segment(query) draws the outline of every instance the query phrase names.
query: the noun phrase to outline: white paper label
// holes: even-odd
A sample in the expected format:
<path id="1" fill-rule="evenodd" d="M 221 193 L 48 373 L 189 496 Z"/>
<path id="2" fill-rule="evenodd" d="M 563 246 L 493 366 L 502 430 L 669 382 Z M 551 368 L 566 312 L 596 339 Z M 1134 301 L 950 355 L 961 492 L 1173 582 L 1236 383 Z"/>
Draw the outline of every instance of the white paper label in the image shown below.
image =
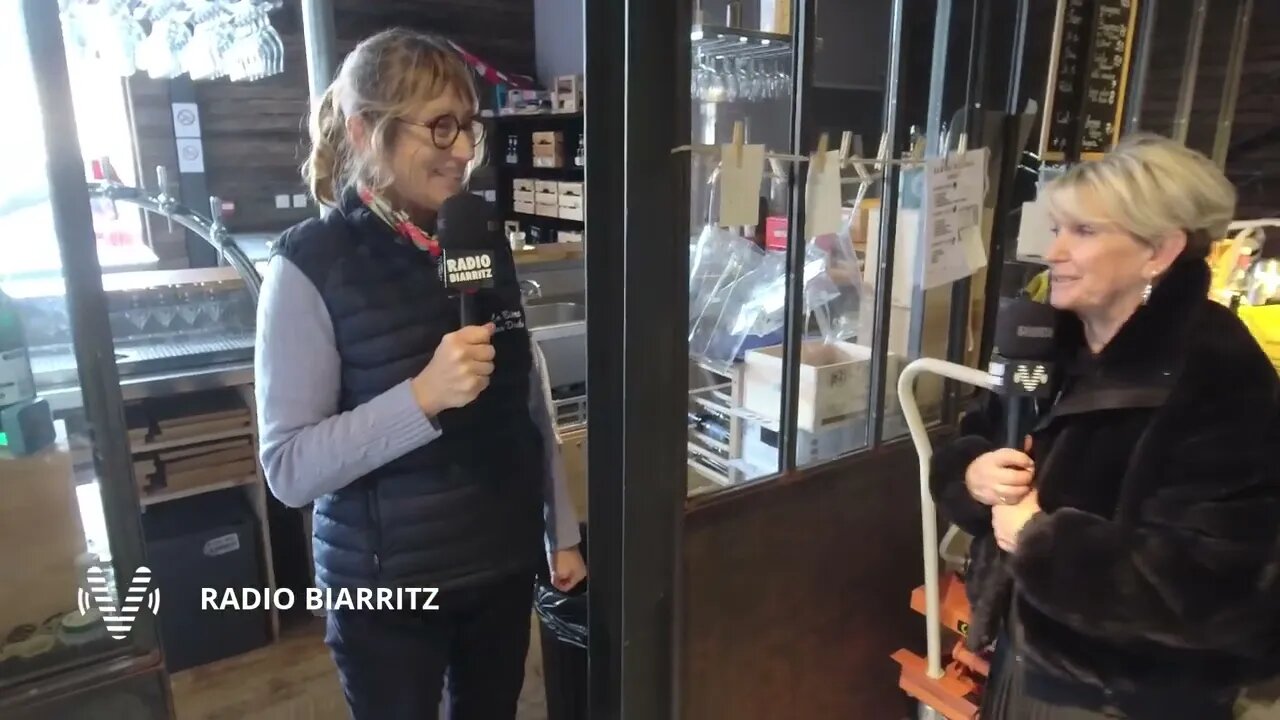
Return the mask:
<path id="1" fill-rule="evenodd" d="M 756 226 L 759 221 L 759 201 L 764 171 L 765 149 L 763 145 L 745 145 L 741 147 L 741 163 L 738 162 L 737 149 L 733 144 L 722 146 L 719 182 L 720 188 L 718 224 L 722 226 Z"/>
<path id="2" fill-rule="evenodd" d="M 175 140 L 177 149 L 179 173 L 197 174 L 204 172 L 204 168 L 202 144 L 199 138 L 179 138 Z"/>
<path id="3" fill-rule="evenodd" d="M 208 557 L 214 557 L 233 552 L 240 549 L 240 541 L 237 533 L 232 533 L 209 540 L 205 543 L 203 549 L 203 554 Z"/>
<path id="4" fill-rule="evenodd" d="M 841 197 L 840 152 L 836 150 L 827 152 L 825 161 L 821 170 L 817 169 L 817 163 L 810 160 L 806 192 L 806 239 L 839 232 L 842 226 Z"/>
<path id="5" fill-rule="evenodd" d="M 970 275 L 987 266 L 987 254 L 986 249 L 979 226 L 975 225 L 965 228 L 960 232 L 961 244 L 964 251 L 967 274 Z"/>
<path id="6" fill-rule="evenodd" d="M 921 285 L 925 290 L 960 280 L 974 272 L 969 261 L 971 251 L 966 250 L 962 232 L 969 228 L 977 228 L 981 224 L 987 165 L 987 149 L 980 149 L 944 158 L 929 159 L 926 164 L 927 181 L 925 206 Z"/>
<path id="7" fill-rule="evenodd" d="M 1016 255 L 1020 261 L 1042 262 L 1047 255 L 1053 239 L 1052 222 L 1044 202 L 1038 199 L 1022 205 Z"/>
<path id="8" fill-rule="evenodd" d="M 172 103 L 172 108 L 175 138 L 198 138 L 201 134 L 198 107 L 196 103 Z"/>

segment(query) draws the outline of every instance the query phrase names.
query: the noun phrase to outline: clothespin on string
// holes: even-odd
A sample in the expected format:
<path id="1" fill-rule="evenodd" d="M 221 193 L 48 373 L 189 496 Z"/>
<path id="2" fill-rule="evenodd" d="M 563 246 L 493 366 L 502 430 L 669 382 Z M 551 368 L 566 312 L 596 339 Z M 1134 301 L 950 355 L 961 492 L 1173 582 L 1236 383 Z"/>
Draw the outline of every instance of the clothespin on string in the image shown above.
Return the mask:
<path id="1" fill-rule="evenodd" d="M 815 170 L 819 173 L 823 172 L 825 168 L 825 162 L 829 147 L 829 136 L 827 132 L 822 132 L 819 137 L 816 156 L 813 161 Z"/>

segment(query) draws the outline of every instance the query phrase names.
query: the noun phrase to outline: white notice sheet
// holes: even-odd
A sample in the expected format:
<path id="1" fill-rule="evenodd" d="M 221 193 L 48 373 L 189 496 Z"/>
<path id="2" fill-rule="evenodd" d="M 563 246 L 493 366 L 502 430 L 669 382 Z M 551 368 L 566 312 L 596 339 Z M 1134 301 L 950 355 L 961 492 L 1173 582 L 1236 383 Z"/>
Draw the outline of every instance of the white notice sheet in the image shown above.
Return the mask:
<path id="1" fill-rule="evenodd" d="M 930 289 L 968 277 L 986 265 L 986 253 L 982 241 L 981 226 L 987 164 L 987 149 L 978 149 L 944 158 L 928 159 L 926 166 L 928 180 L 926 190 L 921 282 L 923 289 Z"/>

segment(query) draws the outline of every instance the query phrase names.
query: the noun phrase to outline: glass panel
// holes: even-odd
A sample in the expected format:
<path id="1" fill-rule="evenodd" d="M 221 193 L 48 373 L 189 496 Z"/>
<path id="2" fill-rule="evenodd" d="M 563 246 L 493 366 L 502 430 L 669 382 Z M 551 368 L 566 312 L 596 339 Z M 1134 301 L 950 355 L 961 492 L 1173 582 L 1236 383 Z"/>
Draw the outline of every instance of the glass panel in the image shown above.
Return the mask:
<path id="1" fill-rule="evenodd" d="M 41 137 L 41 114 L 26 109 L 38 107 L 35 80 L 31 73 L 7 73 L 5 89 L 14 106 L 25 110 L 8 114 L 5 133 L 0 134 L 0 155 L 6 159 L 6 170 L 0 178 L 0 251 L 6 274 L 55 279 L 61 264 L 57 242 L 50 219 L 49 197 L 45 184 L 45 147 L 31 139 Z M 102 63 L 94 62 L 77 52 L 68 52 L 68 72 L 75 104 L 80 145 L 86 157 L 99 158 L 110 164 L 123 184 L 137 184 L 133 163 L 134 151 L 121 78 Z M 140 210 L 103 202 L 93 204 L 99 263 L 107 270 L 133 270 L 153 267 L 158 260 L 144 240 Z M 30 65 L 19 17 L 20 2 L 0 2 L 0 60 L 6 69 Z"/>
<path id="2" fill-rule="evenodd" d="M 136 615 L 122 604 L 117 582 L 139 581 L 132 566 L 116 556 L 108 536 L 102 480 L 95 466 L 100 454 L 93 439 L 110 430 L 90 425 L 79 402 L 54 412 L 35 379 L 33 339 L 59 333 L 67 338 L 60 351 L 75 383 L 76 355 L 70 332 L 60 261 L 53 277 L 33 278 L 7 262 L 0 266 L 0 410 L 0 604 L 0 689 L 54 670 L 132 651 L 136 645 L 128 640 Z M 9 43 L 0 43 L 11 77 L 33 77 L 18 3 L 4 3 L 0 26 L 18 29 Z M 48 186 L 42 159 L 39 173 L 20 173 L 26 194 L 46 200 L 30 207 L 31 223 L 52 237 L 52 221 Z M 32 148 L 44 148 L 42 127 L 32 101 L 17 115 L 37 117 L 22 134 L 23 143 Z M 154 588 L 149 585 L 137 612 L 143 613 Z M 127 478 L 109 478 L 111 482 L 127 482 Z"/>
<path id="3" fill-rule="evenodd" d="M 777 474 L 783 322 L 786 316 L 785 273 L 786 224 L 790 210 L 789 163 L 767 162 L 758 192 L 756 221 L 741 227 L 723 227 L 717 212 L 721 189 L 718 155 L 693 155 L 690 206 L 690 352 L 688 438 L 689 494 L 698 495 Z M 768 152 L 786 154 L 791 147 L 792 41 L 787 17 L 761 17 L 759 3 L 704 3 L 702 17 L 691 27 L 691 143 L 712 146 L 732 143 L 737 125 L 746 144 L 763 145 Z"/>

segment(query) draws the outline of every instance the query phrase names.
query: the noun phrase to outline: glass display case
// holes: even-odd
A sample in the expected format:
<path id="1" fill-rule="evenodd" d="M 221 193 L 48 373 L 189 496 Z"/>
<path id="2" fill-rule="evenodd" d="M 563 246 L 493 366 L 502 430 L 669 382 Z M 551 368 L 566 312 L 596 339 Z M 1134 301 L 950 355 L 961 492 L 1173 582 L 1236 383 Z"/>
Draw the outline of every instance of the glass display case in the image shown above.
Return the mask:
<path id="1" fill-rule="evenodd" d="M 688 436 L 689 496 L 711 495 L 852 455 L 907 435 L 896 386 L 898 374 L 910 360 L 924 356 L 951 359 L 976 356 L 975 325 L 981 326 L 981 292 L 969 293 L 970 284 L 981 283 L 990 240 L 995 164 L 982 164 L 974 220 L 982 259 L 963 280 L 926 286 L 921 275 L 927 259 L 915 251 L 925 236 L 925 158 L 982 145 L 983 138 L 969 139 L 966 66 L 946 64 L 948 56 L 974 52 L 973 44 L 948 47 L 947 39 L 972 33 L 977 18 L 929 12 L 920 3 L 885 1 L 858 5 L 817 3 L 807 24 L 770 2 L 696 11 L 690 33 L 690 354 Z M 721 148 L 734 143 L 764 146 L 765 158 L 754 223 L 729 227 L 717 217 L 723 186 Z M 927 423 L 944 419 L 948 392 L 941 381 L 918 384 L 916 395 Z M 903 56 L 903 45 L 930 46 L 939 22 L 945 23 L 931 66 Z M 700 22 L 721 12 L 727 24 Z M 806 28 L 798 42 L 795 27 Z"/>
<path id="2" fill-rule="evenodd" d="M 23 68 L 8 69 L 37 77 L 39 107 L 23 109 L 43 116 L 42 136 L 28 139 L 44 148 L 48 177 L 26 180 L 41 186 L 40 201 L 29 209 L 41 223 L 56 229 L 61 267 L 40 278 L 18 277 L 0 265 L 0 474 L 4 488 L 0 505 L 0 717 L 78 717 L 85 712 L 57 699 L 90 691 L 97 700 L 79 699 L 76 707 L 100 701 L 107 707 L 128 709 L 128 717 L 168 717 L 171 713 L 155 623 L 158 593 L 145 564 L 137 491 L 133 484 L 120 388 L 112 353 L 112 319 L 103 289 L 82 157 L 77 139 L 57 4 L 33 0 L 7 4 L 13 15 L 3 19 L 24 28 Z M 55 384 L 74 391 L 75 401 L 55 408 L 48 391 Z"/>

